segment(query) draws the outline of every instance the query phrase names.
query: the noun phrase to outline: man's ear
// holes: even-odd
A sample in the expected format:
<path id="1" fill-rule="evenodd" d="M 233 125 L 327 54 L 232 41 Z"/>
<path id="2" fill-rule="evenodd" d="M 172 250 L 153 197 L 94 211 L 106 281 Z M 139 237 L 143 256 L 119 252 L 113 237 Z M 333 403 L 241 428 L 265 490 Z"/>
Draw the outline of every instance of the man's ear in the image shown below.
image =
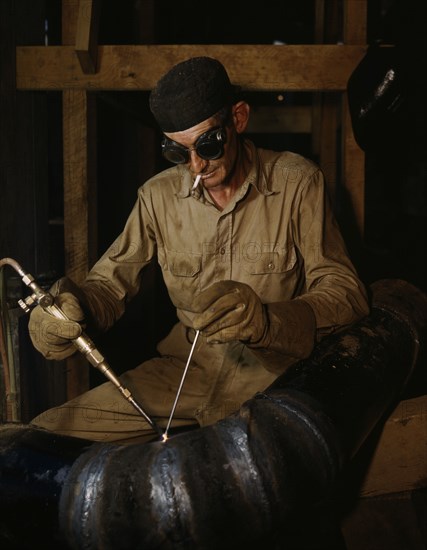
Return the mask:
<path id="1" fill-rule="evenodd" d="M 245 131 L 249 120 L 250 111 L 250 107 L 248 103 L 244 101 L 240 101 L 234 105 L 233 104 L 232 110 L 233 122 L 237 133 L 241 133 Z"/>

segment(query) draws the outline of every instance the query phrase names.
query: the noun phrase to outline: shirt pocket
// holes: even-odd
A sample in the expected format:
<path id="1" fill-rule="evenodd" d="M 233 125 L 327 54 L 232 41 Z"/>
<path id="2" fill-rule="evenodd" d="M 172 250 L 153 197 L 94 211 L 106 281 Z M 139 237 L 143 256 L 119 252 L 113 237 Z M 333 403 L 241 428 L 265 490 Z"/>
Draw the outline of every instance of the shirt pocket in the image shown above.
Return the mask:
<path id="1" fill-rule="evenodd" d="M 172 301 L 177 308 L 189 310 L 195 295 L 200 291 L 200 276 L 202 268 L 202 255 L 183 252 L 163 250 L 163 254 L 159 254 L 159 258 L 162 269 L 165 282 Z"/>
<path id="2" fill-rule="evenodd" d="M 294 246 L 285 250 L 260 252 L 257 257 L 249 261 L 244 262 L 242 273 L 242 281 L 250 285 L 259 296 L 264 303 L 282 300 L 289 299 L 293 296 L 298 285 L 299 273 L 298 255 Z"/>
<path id="3" fill-rule="evenodd" d="M 253 260 L 245 262 L 245 271 L 254 275 L 259 275 L 273 273 L 284 273 L 293 270 L 297 262 L 297 256 L 295 248 L 293 247 L 284 251 L 260 252 Z"/>

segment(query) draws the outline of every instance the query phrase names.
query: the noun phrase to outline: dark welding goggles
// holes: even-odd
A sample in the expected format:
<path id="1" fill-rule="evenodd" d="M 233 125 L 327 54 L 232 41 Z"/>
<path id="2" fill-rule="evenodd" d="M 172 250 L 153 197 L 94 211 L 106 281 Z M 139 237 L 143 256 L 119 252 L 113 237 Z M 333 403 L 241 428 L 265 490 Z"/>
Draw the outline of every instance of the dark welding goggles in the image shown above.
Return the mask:
<path id="1" fill-rule="evenodd" d="M 224 153 L 224 147 L 227 137 L 225 128 L 221 127 L 216 127 L 202 134 L 196 141 L 195 145 L 191 148 L 187 148 L 180 144 L 164 136 L 161 146 L 162 148 L 162 154 L 165 159 L 175 164 L 181 164 L 188 163 L 190 159 L 190 151 L 195 150 L 198 156 L 205 160 L 214 160 L 220 158 Z"/>

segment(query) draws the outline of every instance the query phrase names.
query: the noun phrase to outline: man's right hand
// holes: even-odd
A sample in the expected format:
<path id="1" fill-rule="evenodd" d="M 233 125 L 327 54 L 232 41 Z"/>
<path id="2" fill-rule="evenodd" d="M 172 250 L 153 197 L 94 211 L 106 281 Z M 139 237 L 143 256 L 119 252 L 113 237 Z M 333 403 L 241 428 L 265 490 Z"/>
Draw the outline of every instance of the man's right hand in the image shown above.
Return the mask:
<path id="1" fill-rule="evenodd" d="M 82 332 L 82 328 L 81 324 L 84 320 L 84 314 L 78 300 L 74 294 L 68 290 L 76 285 L 66 278 L 63 278 L 56 282 L 52 287 L 50 291 L 54 297 L 56 305 L 62 310 L 69 320 L 62 320 L 55 317 L 46 311 L 39 305 L 34 308 L 30 315 L 29 324 L 29 331 L 30 337 L 34 346 L 44 357 L 54 360 L 62 360 L 72 355 L 76 350 L 72 341 L 80 336 Z"/>

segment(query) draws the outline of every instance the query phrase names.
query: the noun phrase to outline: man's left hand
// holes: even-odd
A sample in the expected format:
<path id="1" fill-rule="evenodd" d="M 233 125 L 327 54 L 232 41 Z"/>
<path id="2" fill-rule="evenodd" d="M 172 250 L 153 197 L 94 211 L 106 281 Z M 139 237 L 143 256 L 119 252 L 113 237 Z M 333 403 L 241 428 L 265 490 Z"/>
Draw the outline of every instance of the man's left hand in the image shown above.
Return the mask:
<path id="1" fill-rule="evenodd" d="M 268 323 L 265 309 L 258 295 L 246 284 L 229 280 L 215 283 L 199 294 L 194 300 L 192 309 L 196 314 L 193 323 L 194 328 L 202 331 L 208 342 L 213 343 L 223 343 L 238 340 L 248 344 L 255 344 L 263 338 L 266 332 Z"/>

